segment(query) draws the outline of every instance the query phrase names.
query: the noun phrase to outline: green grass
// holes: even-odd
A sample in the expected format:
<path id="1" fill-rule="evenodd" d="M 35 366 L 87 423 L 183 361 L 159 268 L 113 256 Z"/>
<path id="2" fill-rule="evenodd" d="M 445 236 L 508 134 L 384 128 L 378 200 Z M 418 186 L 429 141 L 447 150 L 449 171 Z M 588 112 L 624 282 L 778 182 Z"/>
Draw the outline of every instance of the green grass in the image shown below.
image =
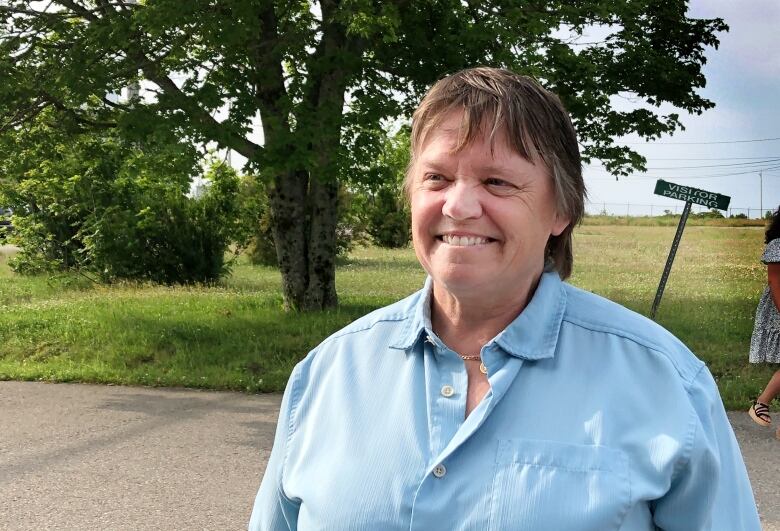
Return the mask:
<path id="1" fill-rule="evenodd" d="M 13 274 L 6 264 L 9 251 L 0 249 L 0 379 L 101 382 L 131 385 L 180 386 L 257 391 L 281 391 L 292 366 L 329 334 L 371 310 L 390 303 L 420 288 L 424 277 L 411 249 L 394 251 L 361 247 L 339 265 L 337 282 L 341 304 L 338 310 L 316 314 L 286 314 L 281 311 L 280 278 L 275 270 L 239 262 L 230 278 L 219 287 L 163 287 L 145 284 L 97 285 L 79 276 L 24 277 Z M 658 322 L 673 332 L 710 366 L 728 408 L 745 408 L 767 381 L 774 367 L 748 365 L 747 352 L 756 304 L 765 283 L 765 269 L 759 262 L 763 234 L 761 228 L 693 226 L 687 228 L 658 314 Z M 612 299 L 647 316 L 674 232 L 674 226 L 606 225 L 584 225 L 575 232 L 575 272 L 572 283 Z"/>

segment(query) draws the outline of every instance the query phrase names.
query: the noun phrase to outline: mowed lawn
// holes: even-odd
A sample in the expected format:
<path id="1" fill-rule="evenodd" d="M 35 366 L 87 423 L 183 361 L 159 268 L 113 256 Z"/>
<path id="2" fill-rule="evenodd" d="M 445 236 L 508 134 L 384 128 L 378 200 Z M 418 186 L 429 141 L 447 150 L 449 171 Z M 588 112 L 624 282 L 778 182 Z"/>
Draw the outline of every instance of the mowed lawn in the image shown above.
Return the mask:
<path id="1" fill-rule="evenodd" d="M 411 249 L 395 251 L 360 247 L 338 266 L 337 282 L 341 304 L 338 310 L 316 314 L 288 314 L 282 313 L 279 274 L 271 268 L 252 266 L 239 260 L 231 277 L 218 287 L 164 287 L 142 284 L 96 285 L 81 276 L 24 277 L 13 274 L 7 266 L 8 248 L 0 248 L 0 379 L 23 379 L 96 382 L 133 385 L 182 386 L 262 392 L 282 390 L 292 366 L 329 334 L 371 310 L 394 301 L 420 288 L 425 277 Z M 681 338 L 710 368 L 717 380 L 728 409 L 746 408 L 777 367 L 748 365 L 747 354 L 755 308 L 766 281 L 766 270 L 758 261 L 763 247 L 763 229 L 755 227 L 715 227 L 693 226 L 687 227 L 656 320 Z M 575 233 L 575 271 L 571 283 L 604 296 L 648 316 L 675 229 L 672 227 L 583 225 Z"/>

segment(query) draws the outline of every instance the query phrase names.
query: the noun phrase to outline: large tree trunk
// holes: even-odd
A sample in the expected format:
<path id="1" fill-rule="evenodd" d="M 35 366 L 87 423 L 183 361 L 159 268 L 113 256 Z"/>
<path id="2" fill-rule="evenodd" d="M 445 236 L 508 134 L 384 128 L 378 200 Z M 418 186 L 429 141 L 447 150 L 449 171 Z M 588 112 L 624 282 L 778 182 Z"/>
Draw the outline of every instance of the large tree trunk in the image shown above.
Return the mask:
<path id="1" fill-rule="evenodd" d="M 323 182 L 313 177 L 310 181 L 309 195 L 310 213 L 309 244 L 308 249 L 308 284 L 305 297 L 304 308 L 309 310 L 333 307 L 337 306 L 337 297 L 335 283 L 336 229 L 338 214 L 338 182 L 332 180 Z"/>
<path id="2" fill-rule="evenodd" d="M 336 231 L 338 207 L 338 183 L 332 180 L 323 182 L 315 178 L 310 179 L 304 170 L 279 176 L 269 191 L 272 220 L 272 228 L 282 280 L 284 304 L 286 310 L 320 310 L 337 306 L 335 281 Z"/>
<path id="3" fill-rule="evenodd" d="M 272 229 L 282 281 L 284 306 L 286 310 L 306 310 L 305 297 L 309 280 L 308 253 L 309 247 L 307 196 L 308 192 L 308 173 L 304 171 L 292 171 L 277 177 L 269 190 Z"/>
<path id="4" fill-rule="evenodd" d="M 322 38 L 307 62 L 308 75 L 303 100 L 293 125 L 289 119 L 291 108 L 287 105 L 281 63 L 263 64 L 261 55 L 258 62 L 258 83 L 266 146 L 274 155 L 276 163 L 285 160 L 288 169 L 277 174 L 269 195 L 272 215 L 272 225 L 281 275 L 285 308 L 293 310 L 320 310 L 337 306 L 337 297 L 335 283 L 336 227 L 338 219 L 338 174 L 337 153 L 340 147 L 343 111 L 349 75 L 359 70 L 362 53 L 361 41 L 348 39 L 346 29 L 336 15 L 338 0 L 323 0 L 321 4 L 323 20 Z M 263 27 L 271 31 L 265 34 L 269 44 L 277 38 L 275 13 L 270 8 L 263 15 Z M 305 146 L 306 155 L 301 157 L 301 146 Z M 290 152 L 292 161 L 285 158 Z"/>
<path id="5" fill-rule="evenodd" d="M 299 171 L 279 176 L 269 191 L 272 220 L 272 227 L 282 281 L 283 296 L 285 309 L 297 311 L 320 310 L 337 306 L 335 281 L 336 231 L 338 204 L 338 183 L 333 181 L 321 182 L 317 179 L 309 179 L 307 172 Z"/>

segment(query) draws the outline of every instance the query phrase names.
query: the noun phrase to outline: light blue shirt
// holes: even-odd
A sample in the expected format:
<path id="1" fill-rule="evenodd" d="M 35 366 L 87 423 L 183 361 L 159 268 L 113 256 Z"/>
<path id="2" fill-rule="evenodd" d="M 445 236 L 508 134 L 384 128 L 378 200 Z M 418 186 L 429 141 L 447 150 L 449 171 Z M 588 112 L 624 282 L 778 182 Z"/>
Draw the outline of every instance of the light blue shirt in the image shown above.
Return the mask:
<path id="1" fill-rule="evenodd" d="M 658 325 L 614 303 L 561 282 L 556 273 L 544 273 L 530 303 L 510 325 L 481 349 L 488 372 L 490 390 L 469 417 L 465 417 L 467 376 L 463 361 L 432 332 L 429 314 L 431 285 L 395 304 L 369 314 L 328 338 L 295 367 L 283 398 L 274 445 L 252 514 L 250 530 L 409 530 L 413 531 L 462 530 L 608 531 L 613 530 L 760 530 L 756 507 L 741 455 L 710 372 L 682 343 Z"/>

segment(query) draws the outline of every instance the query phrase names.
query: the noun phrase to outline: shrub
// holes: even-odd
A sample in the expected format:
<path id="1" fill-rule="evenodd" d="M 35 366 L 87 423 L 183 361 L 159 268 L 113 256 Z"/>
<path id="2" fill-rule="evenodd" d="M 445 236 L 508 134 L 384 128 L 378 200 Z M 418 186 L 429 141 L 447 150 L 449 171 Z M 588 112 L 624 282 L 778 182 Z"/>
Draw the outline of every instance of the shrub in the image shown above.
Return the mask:
<path id="1" fill-rule="evenodd" d="M 371 205 L 366 209 L 367 223 L 367 231 L 374 243 L 379 246 L 389 248 L 397 248 L 406 247 L 410 240 L 411 223 L 410 218 L 410 213 L 399 193 L 391 187 L 385 186 L 376 190 L 368 200 Z"/>
<path id="2" fill-rule="evenodd" d="M 396 134 L 386 136 L 381 153 L 374 167 L 368 169 L 366 174 L 373 176 L 373 180 L 356 184 L 354 192 L 360 199 L 357 210 L 364 223 L 366 232 L 374 244 L 382 247 L 393 248 L 405 247 L 409 243 L 411 234 L 410 213 L 405 201 L 401 194 L 401 187 L 410 155 L 409 151 L 410 131 L 409 126 L 402 126 Z"/>
<path id="3" fill-rule="evenodd" d="M 691 213 L 690 217 L 694 218 L 705 219 L 719 219 L 725 217 L 721 211 L 714 208 L 710 210 L 697 213 Z"/>
<path id="4" fill-rule="evenodd" d="M 225 252 L 238 233 L 238 179 L 233 169 L 218 164 L 207 173 L 210 183 L 202 197 L 192 198 L 174 190 L 137 190 L 129 195 L 131 204 L 107 208 L 101 216 L 84 225 L 83 240 L 85 250 L 98 274 L 105 280 L 124 279 L 141 279 L 170 284 L 175 283 L 214 282 L 229 272 L 229 263 L 225 261 Z"/>
<path id="5" fill-rule="evenodd" d="M 242 184 L 241 194 L 242 200 L 245 204 L 250 205 L 249 210 L 252 214 L 245 218 L 248 224 L 247 230 L 250 235 L 247 254 L 252 264 L 278 267 L 278 261 L 272 232 L 270 207 L 265 184 L 253 176 L 248 176 Z"/>
<path id="6" fill-rule="evenodd" d="M 230 269 L 224 258 L 228 245 L 241 235 L 241 210 L 238 201 L 238 177 L 232 168 L 214 163 L 203 176 L 212 184 L 201 198 L 187 196 L 191 180 L 198 172 L 198 158 L 193 146 L 171 136 L 127 139 L 119 128 L 97 133 L 66 127 L 52 111 L 48 111 L 32 126 L 0 139 L 9 156 L 0 162 L 0 202 L 14 209 L 15 232 L 10 239 L 22 248 L 9 263 L 19 273 L 36 273 L 76 269 L 96 275 L 100 280 L 135 279 L 166 283 L 212 282 L 218 279 Z"/>

